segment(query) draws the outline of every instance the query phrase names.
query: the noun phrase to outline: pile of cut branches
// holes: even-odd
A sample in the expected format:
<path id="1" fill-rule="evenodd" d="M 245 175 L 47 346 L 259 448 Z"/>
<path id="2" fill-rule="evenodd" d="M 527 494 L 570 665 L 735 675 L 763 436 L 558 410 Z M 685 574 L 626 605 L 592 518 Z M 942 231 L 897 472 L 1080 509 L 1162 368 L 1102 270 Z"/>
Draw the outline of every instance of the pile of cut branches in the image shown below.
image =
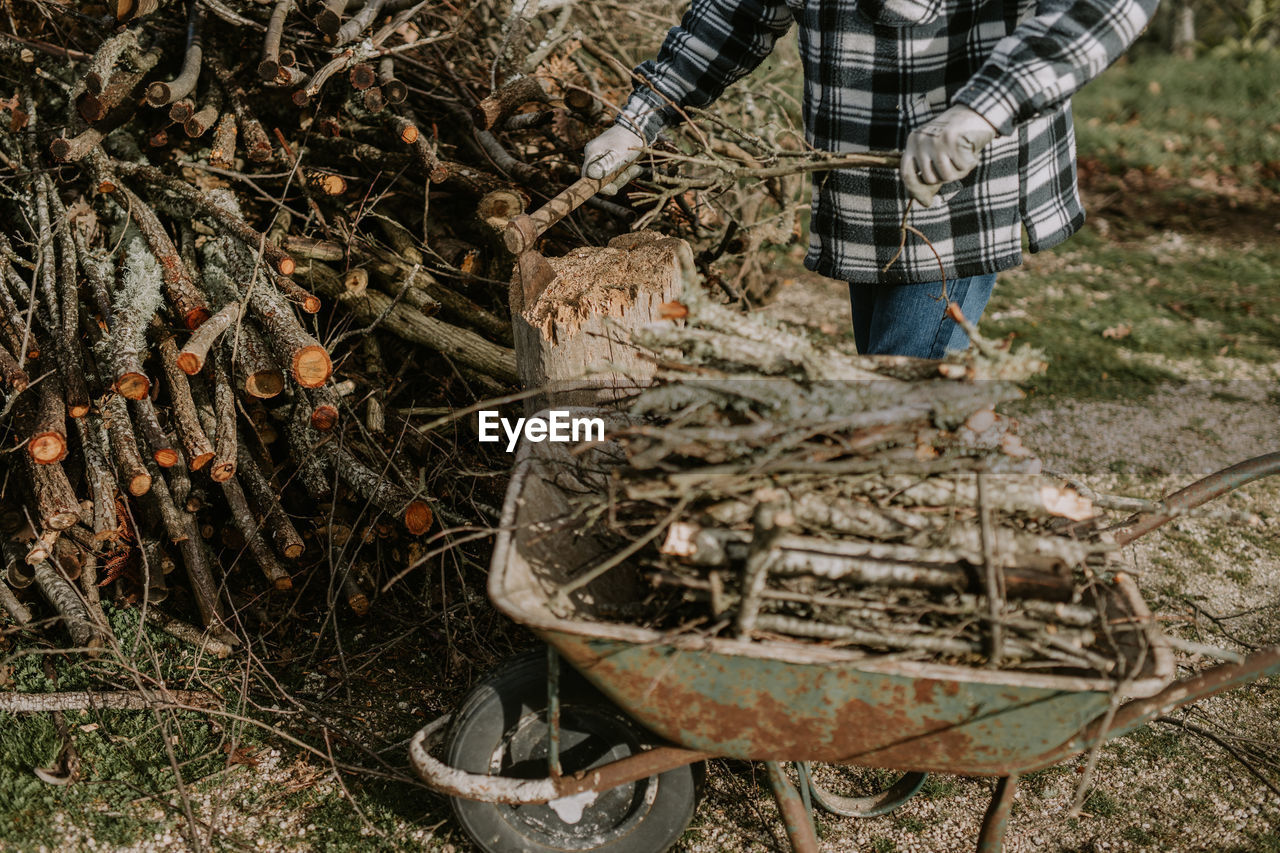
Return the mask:
<path id="1" fill-rule="evenodd" d="M 860 357 L 816 345 L 806 333 L 716 304 L 695 287 L 666 312 L 680 320 L 641 328 L 631 338 L 658 363 L 658 384 L 638 394 L 629 410 L 639 420 L 616 433 L 626 458 L 609 491 L 576 499 L 585 520 L 623 542 L 657 592 L 630 617 L 662 629 L 718 636 L 814 642 L 932 661 L 1109 676 L 1122 674 L 1129 628 L 1113 628 L 1122 606 L 1112 594 L 1116 545 L 1100 526 L 1088 499 L 1040 474 L 1040 463 L 1020 444 L 1015 422 L 995 411 L 997 405 L 1020 396 L 1016 383 L 1043 367 L 1033 350 L 1010 351 L 980 337 L 953 305 L 952 316 L 968 327 L 977 348 L 939 363 L 892 357 Z M 558 600 L 568 614 L 575 610 L 572 596 L 619 562 L 614 558 L 571 579 Z"/>
<path id="2" fill-rule="evenodd" d="M 224 655 L 233 645 L 243 606 L 268 591 L 328 587 L 330 607 L 344 600 L 359 614 L 389 579 L 421 561 L 424 534 L 438 526 L 488 525 L 498 496 L 465 480 L 448 433 L 418 430 L 412 422 L 515 391 L 517 378 L 506 295 L 513 262 L 499 238 L 507 218 L 541 203 L 578 177 L 582 142 L 605 128 L 632 85 L 628 64 L 613 55 L 629 37 L 587 4 L 474 3 L 457 6 L 377 0 L 355 3 L 111 0 L 106 7 L 38 2 L 13 9 L 0 36 L 0 70 L 9 88 L 0 102 L 0 427 L 3 431 L 2 610 L 19 625 L 58 619 L 77 648 L 98 649 L 107 638 L 101 596 L 146 603 L 154 619 Z M 599 198 L 548 237 L 554 247 L 602 241 L 628 227 L 637 210 Z M 700 227 L 693 194 L 681 192 L 650 212 L 725 254 L 727 226 Z M 258 569 L 233 573 L 242 560 Z"/>

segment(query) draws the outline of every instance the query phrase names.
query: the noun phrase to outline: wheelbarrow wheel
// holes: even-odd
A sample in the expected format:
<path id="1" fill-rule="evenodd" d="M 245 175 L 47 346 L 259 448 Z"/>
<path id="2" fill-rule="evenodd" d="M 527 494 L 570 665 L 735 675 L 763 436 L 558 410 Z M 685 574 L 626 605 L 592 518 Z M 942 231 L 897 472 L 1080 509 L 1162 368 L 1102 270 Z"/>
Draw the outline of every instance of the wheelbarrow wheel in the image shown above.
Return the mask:
<path id="1" fill-rule="evenodd" d="M 692 819 L 704 770 L 701 762 L 603 792 L 572 823 L 573 813 L 547 804 L 512 806 L 451 797 L 454 811 L 467 834 L 486 853 L 563 853 L 567 851 L 600 851 L 604 853 L 663 853 L 675 843 Z M 540 651 L 513 659 L 473 689 L 457 712 L 446 749 L 448 764 L 468 772 L 530 779 L 548 777 L 547 678 L 546 651 Z M 563 773 L 570 774 L 615 761 L 643 750 L 655 740 L 567 665 L 560 668 L 560 760 Z"/>

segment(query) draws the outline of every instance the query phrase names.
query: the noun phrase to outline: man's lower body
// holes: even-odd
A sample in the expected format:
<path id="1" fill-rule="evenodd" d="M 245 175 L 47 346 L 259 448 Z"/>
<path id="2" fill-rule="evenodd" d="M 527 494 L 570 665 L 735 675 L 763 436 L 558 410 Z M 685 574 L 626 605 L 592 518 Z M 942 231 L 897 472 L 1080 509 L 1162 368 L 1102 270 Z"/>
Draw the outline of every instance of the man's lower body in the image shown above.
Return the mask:
<path id="1" fill-rule="evenodd" d="M 947 304 L 942 298 L 942 282 L 893 285 L 850 283 L 855 339 L 859 353 L 903 355 L 939 360 L 950 351 L 966 349 L 970 341 L 964 330 L 946 315 Z M 967 320 L 976 325 L 986 307 L 996 280 L 996 273 L 946 281 L 947 301 L 956 302 Z"/>

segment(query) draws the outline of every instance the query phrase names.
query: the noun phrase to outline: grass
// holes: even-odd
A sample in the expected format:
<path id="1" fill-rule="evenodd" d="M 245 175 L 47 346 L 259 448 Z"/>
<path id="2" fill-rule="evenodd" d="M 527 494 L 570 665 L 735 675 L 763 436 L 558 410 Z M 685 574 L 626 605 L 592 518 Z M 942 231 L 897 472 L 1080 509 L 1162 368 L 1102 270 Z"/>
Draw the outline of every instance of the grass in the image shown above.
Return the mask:
<path id="1" fill-rule="evenodd" d="M 1120 63 L 1079 93 L 1074 102 L 1083 183 L 1098 190 L 1087 197 L 1090 219 L 1082 231 L 1046 256 L 1030 256 L 1022 268 L 1002 275 L 982 327 L 987 333 L 1032 342 L 1048 354 L 1049 372 L 1034 385 L 1040 394 L 1098 398 L 1140 395 L 1157 383 L 1200 378 L 1277 378 L 1267 368 L 1280 362 L 1280 249 L 1272 196 L 1280 187 L 1280 53 L 1237 62 L 1206 58 L 1189 62 L 1163 57 Z M 1220 394 L 1241 397 L 1225 381 Z"/>
<path id="2" fill-rule="evenodd" d="M 1089 793 L 1084 802 L 1084 811 L 1094 816 L 1103 818 L 1115 816 L 1121 809 L 1119 802 L 1108 792 L 1101 790 L 1094 790 Z"/>
<path id="3" fill-rule="evenodd" d="M 136 711 L 68 711 L 64 716 L 80 760 L 81 781 L 57 787 L 43 783 L 31 772 L 34 767 L 54 767 L 63 742 L 52 716 L 0 714 L 0 810 L 9 820 L 0 848 L 27 849 L 50 841 L 58 816 L 77 815 L 73 823 L 103 844 L 120 847 L 137 842 L 151 828 L 123 803 L 146 803 L 149 797 L 164 798 L 173 786 L 173 771 L 166 757 L 165 740 L 167 736 L 186 779 L 198 779 L 218 771 L 225 763 L 220 730 L 210 718 L 200 713 L 174 712 L 157 716 Z M 123 675 L 106 656 L 96 663 L 71 656 L 45 656 L 36 645 L 23 645 L 5 658 L 10 690 L 33 693 L 102 687 L 104 681 L 125 682 Z M 146 630 L 138 636 L 136 612 L 108 608 L 114 629 L 126 644 L 134 639 L 157 653 L 137 656 L 143 678 L 159 677 L 178 687 L 198 666 L 194 656 L 169 638 Z M 145 665 L 148 660 L 160 662 L 158 668 Z"/>
<path id="4" fill-rule="evenodd" d="M 196 712 L 164 712 L 161 716 L 131 711 L 71 711 L 63 715 L 81 765 L 79 782 L 55 787 L 38 780 L 31 768 L 53 767 L 64 742 L 51 714 L 0 714 L 0 812 L 5 822 L 0 851 L 24 851 L 61 843 L 77 847 L 92 839 L 104 849 L 136 848 L 167 828 L 174 836 L 182 832 L 181 800 L 164 744 L 170 742 L 197 819 L 215 824 L 215 847 L 245 848 L 263 842 L 273 849 L 352 851 L 371 849 L 419 851 L 444 843 L 428 828 L 440 826 L 448 813 L 446 804 L 417 786 L 363 774 L 345 775 L 339 785 L 327 759 L 289 747 L 275 732 L 326 748 L 313 719 L 299 709 L 322 707 L 335 758 L 354 764 L 377 765 L 361 747 L 405 740 L 423 722 L 400 697 L 420 699 L 432 688 L 422 667 L 399 666 L 397 679 L 356 685 L 354 701 L 346 707 L 342 694 L 331 697 L 327 708 L 305 699 L 307 678 L 328 667 L 289 654 L 269 671 L 239 658 L 212 663 L 163 634 L 139 628 L 136 609 L 106 606 L 114 631 L 128 647 L 120 658 L 110 653 L 95 661 L 63 654 L 45 655 L 39 642 L 13 636 L 0 641 L 0 688 L 28 693 L 89 689 L 128 689 L 132 684 L 125 670 L 134 666 L 149 683 L 161 678 L 173 688 L 213 690 L 224 698 L 228 710 L 245 715 L 254 725 Z M 346 652 L 353 661 L 387 647 L 390 632 L 372 625 L 346 638 Z M 238 702 L 246 681 L 276 681 L 249 685 L 256 707 Z M 390 768 L 403 764 L 402 749 L 394 748 Z M 281 711 L 285 694 L 301 707 Z"/>
<path id="5" fill-rule="evenodd" d="M 1038 392 L 1077 397 L 1130 396 L 1163 382 L 1215 377 L 1213 366 L 1225 357 L 1241 366 L 1226 376 L 1239 379 L 1259 378 L 1280 356 L 1280 241 L 1249 246 L 1167 240 L 1155 234 L 1138 243 L 1117 243 L 1102 237 L 1096 226 L 1088 225 L 1048 260 L 1032 259 L 1025 267 L 1002 275 L 981 328 L 989 335 L 1029 341 L 1046 352 L 1050 368 L 1034 385 Z M 1224 381 L 1222 393 L 1233 394 Z"/>
<path id="6" fill-rule="evenodd" d="M 1261 185 L 1280 190 L 1280 110 L 1280 51 L 1236 61 L 1207 56 L 1189 62 L 1161 56 L 1120 62 L 1074 98 L 1080 157 L 1097 159 L 1103 168 L 1119 175 L 1130 169 L 1147 170 L 1171 178 L 1186 180 L 1214 176 L 1233 185 Z"/>

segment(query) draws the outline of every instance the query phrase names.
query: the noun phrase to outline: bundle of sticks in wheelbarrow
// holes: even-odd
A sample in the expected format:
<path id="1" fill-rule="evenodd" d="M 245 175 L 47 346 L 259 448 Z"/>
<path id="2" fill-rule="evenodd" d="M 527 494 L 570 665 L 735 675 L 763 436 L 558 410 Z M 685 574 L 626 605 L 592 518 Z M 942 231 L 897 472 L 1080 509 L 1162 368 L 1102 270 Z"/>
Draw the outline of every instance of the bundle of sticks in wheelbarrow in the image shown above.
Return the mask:
<path id="1" fill-rule="evenodd" d="M 744 638 L 793 639 L 941 662 L 1125 677 L 1113 626 L 1100 617 L 1094 586 L 1114 581 L 1118 550 L 1087 498 L 1040 473 L 1040 462 L 1022 445 L 1014 421 L 995 412 L 996 405 L 1022 396 L 1015 383 L 1043 366 L 1034 352 L 1013 354 L 974 334 L 977 348 L 939 363 L 849 355 L 815 346 L 807 334 L 720 305 L 693 288 L 667 310 L 681 320 L 639 328 L 631 338 L 658 363 L 657 380 L 629 405 L 638 421 L 617 434 L 626 456 L 607 492 L 583 498 L 579 509 L 641 569 L 655 592 L 617 615 L 660 629 Z M 569 584 L 576 589 L 618 561 L 616 555 Z"/>

